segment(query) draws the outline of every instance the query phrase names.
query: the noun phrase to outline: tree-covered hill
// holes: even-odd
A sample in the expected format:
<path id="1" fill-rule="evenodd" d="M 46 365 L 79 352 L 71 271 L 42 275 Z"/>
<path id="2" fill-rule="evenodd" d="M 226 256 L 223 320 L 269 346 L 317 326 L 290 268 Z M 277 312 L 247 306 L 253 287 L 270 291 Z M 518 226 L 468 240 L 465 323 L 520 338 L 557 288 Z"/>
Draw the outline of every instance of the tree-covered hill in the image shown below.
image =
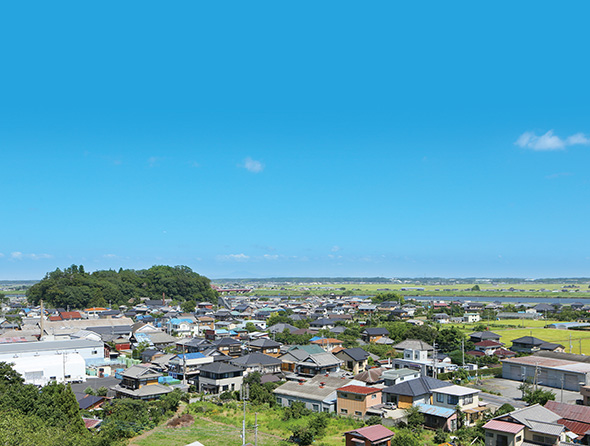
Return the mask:
<path id="1" fill-rule="evenodd" d="M 119 271 L 109 270 L 101 270 L 91 273 L 87 273 L 82 265 L 73 265 L 63 270 L 59 269 L 49 273 L 39 282 L 27 290 L 27 298 L 29 303 L 37 306 L 42 298 L 48 306 L 67 308 L 67 307 L 80 309 L 95 306 L 107 306 L 109 302 L 113 305 L 128 305 L 132 302 L 137 303 L 142 296 L 153 299 L 162 298 L 163 292 L 166 297 L 180 302 L 191 301 L 196 303 L 202 301 L 217 302 L 217 292 L 211 288 L 209 279 L 194 272 L 188 266 L 178 266 L 174 267 L 159 265 L 143 270 L 119 269 Z"/>

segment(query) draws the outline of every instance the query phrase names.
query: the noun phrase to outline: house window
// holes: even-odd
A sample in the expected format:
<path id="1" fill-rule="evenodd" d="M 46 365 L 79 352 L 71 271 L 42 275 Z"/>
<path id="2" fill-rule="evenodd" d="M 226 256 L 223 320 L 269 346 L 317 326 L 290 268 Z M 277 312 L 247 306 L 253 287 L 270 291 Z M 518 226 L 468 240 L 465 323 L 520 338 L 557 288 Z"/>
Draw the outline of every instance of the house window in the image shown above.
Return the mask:
<path id="1" fill-rule="evenodd" d="M 473 402 L 473 395 L 468 395 L 464 397 L 464 403 L 465 405 L 474 403 Z"/>
<path id="2" fill-rule="evenodd" d="M 447 404 L 452 405 L 457 405 L 459 401 L 459 400 L 458 396 L 454 395 L 448 395 L 447 398 Z"/>
<path id="3" fill-rule="evenodd" d="M 376 399 L 377 395 L 375 394 L 371 395 L 372 400 L 373 399 Z"/>
<path id="4" fill-rule="evenodd" d="M 522 436 L 520 435 L 518 436 L 517 436 L 515 440 L 516 442 L 520 442 L 522 438 Z"/>
<path id="5" fill-rule="evenodd" d="M 436 394 L 436 401 L 440 403 L 444 403 L 444 394 Z"/>
<path id="6" fill-rule="evenodd" d="M 495 437 L 493 436 L 495 435 L 491 432 L 486 432 L 486 437 L 491 438 Z"/>
<path id="7" fill-rule="evenodd" d="M 345 409 L 341 408 L 340 412 L 342 413 L 340 414 L 346 414 L 348 413 L 347 409 Z"/>
<path id="8" fill-rule="evenodd" d="M 312 405 L 312 409 L 314 412 L 318 412 L 319 410 L 319 406 L 318 404 L 314 404 Z"/>
<path id="9" fill-rule="evenodd" d="M 342 393 L 341 396 L 343 398 L 347 398 L 347 394 L 346 393 Z"/>
<path id="10" fill-rule="evenodd" d="M 358 417 L 362 416 L 362 412 L 358 411 L 355 411 L 355 416 L 360 416 Z"/>
<path id="11" fill-rule="evenodd" d="M 98 353 L 97 350 L 93 350 L 92 353 L 94 355 Z"/>

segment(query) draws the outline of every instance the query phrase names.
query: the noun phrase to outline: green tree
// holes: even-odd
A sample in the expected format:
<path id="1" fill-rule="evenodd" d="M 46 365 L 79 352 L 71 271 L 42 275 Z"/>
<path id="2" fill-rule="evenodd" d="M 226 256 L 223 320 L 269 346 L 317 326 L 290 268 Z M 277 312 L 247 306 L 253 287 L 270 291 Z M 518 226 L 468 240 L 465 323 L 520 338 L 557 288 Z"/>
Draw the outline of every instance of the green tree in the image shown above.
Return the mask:
<path id="1" fill-rule="evenodd" d="M 407 429 L 400 429 L 393 438 L 391 442 L 391 446 L 420 446 L 421 444 L 420 438 L 413 432 Z"/>

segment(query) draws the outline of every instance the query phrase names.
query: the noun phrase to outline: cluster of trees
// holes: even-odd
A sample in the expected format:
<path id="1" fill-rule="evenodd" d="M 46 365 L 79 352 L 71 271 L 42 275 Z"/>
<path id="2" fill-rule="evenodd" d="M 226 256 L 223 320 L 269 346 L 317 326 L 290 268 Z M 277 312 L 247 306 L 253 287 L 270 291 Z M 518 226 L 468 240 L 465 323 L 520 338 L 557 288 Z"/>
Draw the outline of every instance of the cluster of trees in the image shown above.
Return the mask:
<path id="1" fill-rule="evenodd" d="M 155 299 L 160 298 L 164 295 L 169 298 L 182 303 L 191 302 L 193 309 L 195 303 L 202 301 L 217 302 L 217 292 L 211 288 L 209 279 L 194 272 L 188 266 L 177 266 L 173 267 L 160 265 L 143 270 L 122 269 L 118 271 L 110 270 L 101 270 L 91 273 L 87 273 L 82 265 L 73 265 L 63 270 L 59 269 L 46 274 L 45 278 L 27 290 L 27 300 L 34 305 L 38 305 L 40 300 L 44 300 L 48 305 L 56 307 L 86 308 L 91 306 L 126 305 L 143 297 Z"/>
<path id="2" fill-rule="evenodd" d="M 117 399 L 107 404 L 103 410 L 94 412 L 88 416 L 97 414 L 104 419 L 99 433 L 91 433 L 85 427 L 77 400 L 69 385 L 52 383 L 41 388 L 24 383 L 22 376 L 14 370 L 10 364 L 0 361 L 0 444 L 7 446 L 35 446 L 39 445 L 52 446 L 116 446 L 125 444 L 125 439 L 135 435 L 144 429 L 153 427 L 163 419 L 172 415 L 177 409 L 182 395 L 179 390 L 175 390 L 157 401 L 151 402 L 127 399 Z"/>

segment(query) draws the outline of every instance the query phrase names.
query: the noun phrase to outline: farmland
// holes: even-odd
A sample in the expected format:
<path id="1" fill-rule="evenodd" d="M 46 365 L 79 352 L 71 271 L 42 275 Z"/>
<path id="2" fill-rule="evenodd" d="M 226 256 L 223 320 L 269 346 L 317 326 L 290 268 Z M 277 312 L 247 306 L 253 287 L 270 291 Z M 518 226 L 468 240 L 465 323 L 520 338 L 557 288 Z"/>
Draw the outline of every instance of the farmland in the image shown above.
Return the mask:
<path id="1" fill-rule="evenodd" d="M 563 344 L 566 352 L 570 353 L 570 335 L 571 337 L 571 353 L 590 355 L 590 331 L 566 330 L 543 328 L 547 325 L 559 321 L 545 320 L 532 321 L 514 320 L 504 320 L 500 321 L 492 321 L 490 324 L 484 323 L 492 331 L 501 336 L 500 342 L 504 343 L 508 347 L 512 345 L 512 340 L 525 336 L 533 336 L 548 342 Z M 454 326 L 468 333 L 473 332 L 478 324 L 460 324 Z"/>

